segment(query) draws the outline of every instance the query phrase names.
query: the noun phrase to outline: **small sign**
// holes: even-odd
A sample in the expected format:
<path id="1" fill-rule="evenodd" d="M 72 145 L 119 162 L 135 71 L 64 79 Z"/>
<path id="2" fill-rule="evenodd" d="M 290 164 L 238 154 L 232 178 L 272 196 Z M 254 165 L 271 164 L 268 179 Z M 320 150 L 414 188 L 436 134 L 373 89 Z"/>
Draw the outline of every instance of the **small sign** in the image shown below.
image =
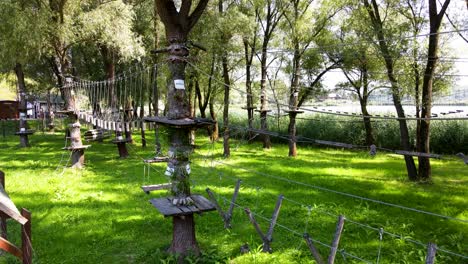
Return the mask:
<path id="1" fill-rule="evenodd" d="M 185 86 L 184 81 L 185 80 L 177 79 L 175 80 L 174 81 L 175 89 L 185 90 Z"/>

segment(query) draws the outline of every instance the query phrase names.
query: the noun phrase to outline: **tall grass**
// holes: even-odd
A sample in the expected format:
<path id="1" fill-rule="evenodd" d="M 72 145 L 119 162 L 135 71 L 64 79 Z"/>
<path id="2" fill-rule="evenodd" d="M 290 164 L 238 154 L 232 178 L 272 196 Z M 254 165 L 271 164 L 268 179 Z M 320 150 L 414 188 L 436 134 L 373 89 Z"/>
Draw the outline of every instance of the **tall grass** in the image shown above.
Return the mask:
<path id="1" fill-rule="evenodd" d="M 297 126 L 297 135 L 309 138 L 354 144 L 357 145 L 365 145 L 365 131 L 362 119 L 353 117 L 346 117 L 318 114 L 312 115 L 298 115 Z M 460 120 L 453 121 L 435 121 L 431 122 L 431 152 L 443 154 L 455 154 L 459 152 L 468 153 L 468 121 Z M 398 121 L 394 120 L 379 120 L 375 119 L 372 124 L 375 140 L 378 147 L 393 149 L 400 149 L 400 134 Z M 289 122 L 289 116 L 280 116 L 279 121 L 274 117 L 268 117 L 269 130 L 286 135 Z M 230 124 L 242 127 L 247 127 L 246 115 L 232 114 Z M 416 121 L 408 120 L 408 125 L 412 144 L 415 145 L 416 125 Z M 260 127 L 259 120 L 254 121 L 256 129 Z M 272 138 L 273 142 L 284 142 L 284 140 Z"/>

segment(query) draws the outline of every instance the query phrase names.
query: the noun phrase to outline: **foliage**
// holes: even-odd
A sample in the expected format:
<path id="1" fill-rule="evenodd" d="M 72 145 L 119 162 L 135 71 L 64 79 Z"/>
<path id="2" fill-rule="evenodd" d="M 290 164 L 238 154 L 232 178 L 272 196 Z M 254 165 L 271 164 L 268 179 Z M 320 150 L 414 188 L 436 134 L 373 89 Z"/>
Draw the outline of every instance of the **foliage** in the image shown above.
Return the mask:
<path id="1" fill-rule="evenodd" d="M 144 55 L 144 50 L 142 46 L 140 37 L 136 33 L 132 31 L 132 24 L 135 17 L 134 11 L 130 5 L 119 0 L 117 1 L 112 1 L 101 4 L 87 12 L 80 13 L 77 23 L 77 27 L 80 31 L 79 33 L 81 38 L 85 40 L 90 40 L 98 45 L 104 45 L 111 49 L 116 51 L 121 59 L 126 60 L 138 58 Z"/>

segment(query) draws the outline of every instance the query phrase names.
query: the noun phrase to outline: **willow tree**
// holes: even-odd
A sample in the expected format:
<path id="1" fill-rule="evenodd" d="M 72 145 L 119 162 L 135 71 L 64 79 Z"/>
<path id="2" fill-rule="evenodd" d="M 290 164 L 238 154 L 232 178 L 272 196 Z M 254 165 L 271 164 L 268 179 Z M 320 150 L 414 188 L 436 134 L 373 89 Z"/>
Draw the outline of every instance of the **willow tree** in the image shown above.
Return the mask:
<path id="1" fill-rule="evenodd" d="M 81 13 L 78 19 L 80 40 L 86 41 L 87 44 L 94 44 L 98 49 L 101 55 L 106 79 L 114 81 L 115 75 L 116 64 L 138 59 L 144 55 L 144 49 L 140 38 L 133 30 L 133 22 L 135 13 L 131 5 L 125 3 L 121 0 L 102 3 L 96 2 L 96 6 L 92 9 Z M 112 110 L 115 120 L 120 117 L 117 101 L 116 87 L 113 86 L 113 82 L 110 82 L 110 92 L 108 100 L 110 105 L 114 107 Z M 127 130 L 127 125 L 125 131 L 127 139 L 131 141 L 131 130 Z M 129 113 L 128 109 L 124 109 L 124 120 Z M 93 105 L 98 106 L 97 98 Z"/>
<path id="2" fill-rule="evenodd" d="M 169 53 L 169 68 L 170 74 L 167 85 L 168 93 L 168 107 L 167 118 L 175 120 L 185 119 L 191 117 L 187 91 L 181 87 L 181 80 L 185 80 L 186 57 L 190 54 L 187 45 L 189 34 L 201 16 L 207 5 L 208 0 L 200 0 L 194 9 L 192 9 L 192 0 L 184 0 L 178 9 L 173 0 L 155 0 L 156 6 L 161 20 L 165 27 L 166 38 L 169 43 L 168 51 Z M 172 185 L 171 191 L 175 197 L 181 198 L 177 201 L 185 201 L 186 197 L 190 197 L 190 189 L 189 174 L 185 168 L 189 164 L 190 146 L 189 138 L 190 130 L 184 129 L 170 128 L 168 133 L 170 148 L 169 163 L 173 166 L 174 172 L 171 177 Z M 173 217 L 173 240 L 169 251 L 173 253 L 177 253 L 185 255 L 191 252 L 199 253 L 199 250 L 195 236 L 195 225 L 193 214 L 177 217 Z M 178 85 L 174 85 L 177 81 Z"/>
<path id="3" fill-rule="evenodd" d="M 0 2 L 0 16 L 3 20 L 0 24 L 0 71 L 11 71 L 13 68 L 17 78 L 17 85 L 19 101 L 20 119 L 19 130 L 23 130 L 27 128 L 26 115 L 26 97 L 27 89 L 25 80 L 24 65 L 30 64 L 36 61 L 40 54 L 44 41 L 45 31 L 44 14 L 34 2 L 28 3 L 22 3 L 24 1 L 8 0 Z M 28 146 L 28 141 L 27 136 L 20 135 L 21 145 L 24 147 Z"/>

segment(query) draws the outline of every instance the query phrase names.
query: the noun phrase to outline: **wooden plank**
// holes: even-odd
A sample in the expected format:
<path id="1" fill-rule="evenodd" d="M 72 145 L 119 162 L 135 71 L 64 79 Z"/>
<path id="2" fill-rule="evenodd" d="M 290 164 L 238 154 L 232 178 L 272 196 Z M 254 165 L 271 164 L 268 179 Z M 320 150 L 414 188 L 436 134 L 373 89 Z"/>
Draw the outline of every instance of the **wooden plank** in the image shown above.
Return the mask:
<path id="1" fill-rule="evenodd" d="M 326 141 L 322 140 L 315 140 L 315 143 L 325 145 L 334 146 L 339 147 L 348 148 L 350 149 L 354 147 L 352 144 L 343 143 L 339 142 Z"/>
<path id="2" fill-rule="evenodd" d="M 22 225 L 24 225 L 27 221 L 27 219 L 22 216 L 4 189 L 3 186 L 0 186 L 0 211 L 4 212 L 6 214 L 10 217 L 18 222 Z"/>
<path id="3" fill-rule="evenodd" d="M 154 122 L 158 124 L 180 128 L 184 128 L 184 127 L 188 128 L 193 127 L 200 127 L 209 126 L 214 124 L 214 121 L 210 119 L 204 118 L 191 118 L 173 119 L 169 119 L 166 117 L 146 117 L 145 116 L 144 121 L 149 122 Z"/>
<path id="4" fill-rule="evenodd" d="M 181 214 L 181 212 L 176 206 L 172 205 L 171 200 L 168 198 L 160 198 L 156 199 L 151 199 L 150 201 L 153 206 L 162 214 L 166 217 L 168 216 L 179 215 Z"/>
<path id="5" fill-rule="evenodd" d="M 199 208 L 202 211 L 210 211 L 215 210 L 215 208 L 214 204 L 204 197 L 200 195 L 192 195 L 190 196 L 195 203 L 195 206 Z"/>
<path id="6" fill-rule="evenodd" d="M 408 156 L 424 157 L 429 158 L 433 158 L 440 159 L 442 155 L 436 154 L 426 153 L 416 152 L 400 150 L 395 150 L 395 154 L 403 155 Z"/>
<path id="7" fill-rule="evenodd" d="M 171 183 L 166 183 L 164 184 L 159 184 L 153 185 L 141 186 L 142 190 L 146 193 L 149 194 L 149 192 L 153 191 L 162 190 L 166 190 L 171 188 Z"/>
<path id="8" fill-rule="evenodd" d="M 148 159 L 144 160 L 144 163 L 157 163 L 166 162 L 168 161 L 168 157 L 155 157 L 151 159 Z"/>
<path id="9" fill-rule="evenodd" d="M 186 215 L 196 213 L 200 213 L 202 212 L 216 210 L 213 204 L 201 195 L 191 195 L 190 197 L 194 202 L 194 204 L 189 206 L 183 205 L 177 206 L 172 204 L 172 198 L 158 198 L 150 200 L 151 204 L 161 213 L 166 217 L 171 216 Z"/>
<path id="10" fill-rule="evenodd" d="M 23 253 L 19 248 L 9 241 L 2 237 L 0 237 L 0 249 L 2 249 L 10 253 L 20 259 L 24 258 L 23 257 Z"/>

